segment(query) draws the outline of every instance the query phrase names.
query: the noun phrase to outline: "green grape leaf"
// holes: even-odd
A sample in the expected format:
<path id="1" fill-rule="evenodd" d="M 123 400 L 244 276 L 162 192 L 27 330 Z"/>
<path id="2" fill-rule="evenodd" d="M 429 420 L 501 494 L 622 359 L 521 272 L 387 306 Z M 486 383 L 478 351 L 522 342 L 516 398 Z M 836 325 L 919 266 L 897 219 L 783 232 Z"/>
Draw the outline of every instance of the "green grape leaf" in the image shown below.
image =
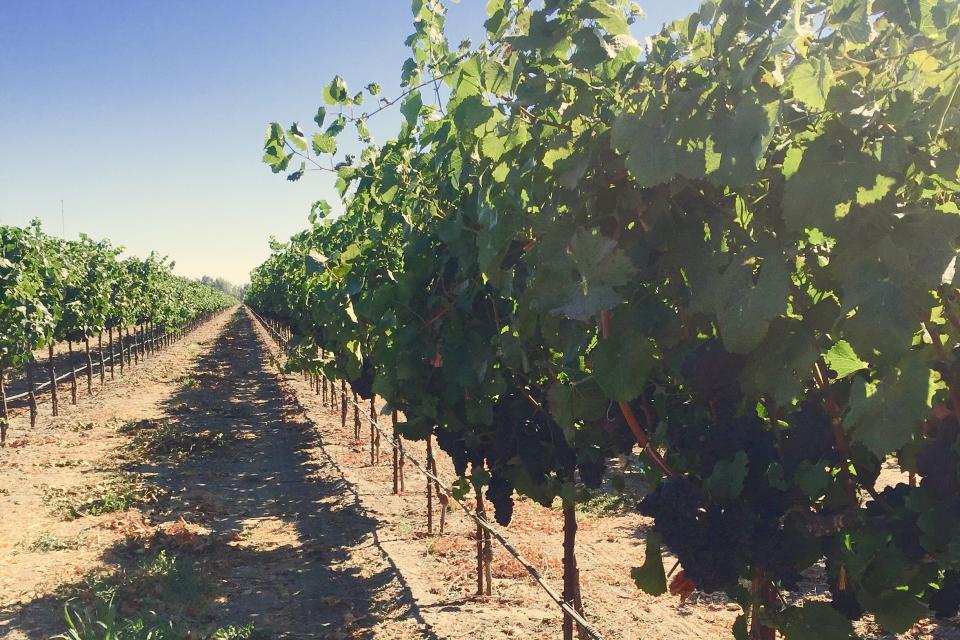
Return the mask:
<path id="1" fill-rule="evenodd" d="M 663 564 L 661 547 L 662 543 L 660 534 L 651 529 L 647 533 L 645 558 L 642 566 L 633 568 L 631 572 L 631 576 L 638 588 L 647 594 L 656 597 L 664 594 L 667 590 L 666 576 Z"/>
<path id="2" fill-rule="evenodd" d="M 854 379 L 850 394 L 850 410 L 843 422 L 854 441 L 861 443 L 881 459 L 889 453 L 897 450 L 911 440 L 930 411 L 929 395 L 932 374 L 924 352 L 912 352 L 905 357 L 894 372 L 875 384 L 866 382 L 860 375 Z"/>
<path id="3" fill-rule="evenodd" d="M 897 590 L 886 590 L 869 603 L 877 621 L 886 631 L 898 634 L 905 633 L 911 629 L 920 619 L 929 615 L 927 607 L 916 597 L 907 591 Z"/>
<path id="4" fill-rule="evenodd" d="M 326 117 L 326 108 L 322 106 L 318 108 L 317 113 L 313 119 L 318 127 L 322 127 Z"/>
<path id="5" fill-rule="evenodd" d="M 828 59 L 808 58 L 791 69 L 786 76 L 786 84 L 792 91 L 795 98 L 815 110 L 822 110 L 826 105 L 827 97 L 833 85 L 833 70 Z"/>
<path id="6" fill-rule="evenodd" d="M 806 601 L 799 607 L 792 607 L 783 614 L 787 621 L 783 629 L 785 640 L 847 640 L 853 636 L 853 630 L 851 622 L 829 604 L 825 602 Z"/>
<path id="7" fill-rule="evenodd" d="M 868 367 L 868 363 L 861 360 L 857 355 L 850 344 L 844 340 L 838 340 L 825 355 L 825 360 L 828 367 L 835 372 L 838 380 L 846 378 Z"/>
<path id="8" fill-rule="evenodd" d="M 452 114 L 453 120 L 457 128 L 463 132 L 472 132 L 489 121 L 493 117 L 494 111 L 492 107 L 485 103 L 482 97 L 478 95 L 471 95 L 466 98 L 457 105 Z"/>
<path id="9" fill-rule="evenodd" d="M 755 282 L 753 259 L 739 255 L 722 275 L 717 284 L 715 301 L 718 326 L 725 348 L 732 353 L 749 353 L 762 342 L 773 319 L 785 311 L 789 292 L 789 276 L 783 260 L 775 256 L 765 259 L 760 268 L 760 272 Z"/>
<path id="10" fill-rule="evenodd" d="M 325 87 L 323 94 L 324 101 L 329 105 L 339 105 L 346 104 L 350 102 L 349 92 L 346 81 L 338 75 L 333 78 L 330 84 Z"/>
<path id="11" fill-rule="evenodd" d="M 732 500 L 737 498 L 742 491 L 748 471 L 749 461 L 746 453 L 742 450 L 737 452 L 732 460 L 721 460 L 715 464 L 710 476 L 706 480 L 704 485 L 711 495 L 720 500 Z"/>
<path id="12" fill-rule="evenodd" d="M 314 153 L 318 155 L 323 154 L 335 154 L 337 150 L 337 144 L 335 139 L 330 136 L 322 134 L 315 134 L 312 139 L 312 146 Z"/>
<path id="13" fill-rule="evenodd" d="M 634 333 L 601 340 L 592 353 L 592 361 L 594 376 L 601 389 L 610 399 L 620 402 L 629 402 L 641 394 L 646 383 L 648 375 L 654 363 L 653 346 L 647 338 Z"/>
<path id="14" fill-rule="evenodd" d="M 807 379 L 813 370 L 818 354 L 814 337 L 796 320 L 785 318 L 775 318 L 772 322 L 769 330 L 761 345 L 750 353 L 741 376 L 741 387 L 744 392 L 754 397 L 767 397 L 778 406 L 786 406 L 803 391 L 803 381 Z"/>
<path id="15" fill-rule="evenodd" d="M 401 113 L 410 127 L 416 126 L 423 104 L 422 98 L 419 91 L 413 91 L 402 102 L 400 108 Z"/>
<path id="16" fill-rule="evenodd" d="M 626 165 L 639 186 L 644 187 L 654 186 L 668 181 L 674 177 L 678 170 L 675 146 L 664 139 L 666 128 L 661 111 L 654 106 L 643 115 L 624 113 L 617 118 L 613 126 L 611 137 L 614 148 L 621 153 L 626 155 Z"/>
<path id="17" fill-rule="evenodd" d="M 789 229 L 799 232 L 807 228 L 818 228 L 824 231 L 831 229 L 837 220 L 839 207 L 855 200 L 860 189 L 872 189 L 877 184 L 877 176 L 881 174 L 881 167 L 876 158 L 862 151 L 859 139 L 837 125 L 832 127 L 807 145 L 795 172 L 786 181 L 783 198 L 783 217 Z"/>

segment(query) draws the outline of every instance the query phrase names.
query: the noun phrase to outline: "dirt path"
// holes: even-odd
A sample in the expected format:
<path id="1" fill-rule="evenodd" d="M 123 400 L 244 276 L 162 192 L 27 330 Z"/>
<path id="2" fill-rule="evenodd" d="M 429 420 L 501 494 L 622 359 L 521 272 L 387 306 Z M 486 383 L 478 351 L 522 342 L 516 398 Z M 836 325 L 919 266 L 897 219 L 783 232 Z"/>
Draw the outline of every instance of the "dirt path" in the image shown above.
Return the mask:
<path id="1" fill-rule="evenodd" d="M 188 369 L 190 361 L 223 327 L 229 316 L 221 315 L 171 347 L 101 387 L 97 382 L 92 398 L 80 393 L 78 406 L 63 403 L 61 415 L 56 418 L 42 413 L 36 429 L 30 430 L 28 415 L 22 412 L 11 420 L 9 447 L 0 450 L 0 572 L 0 638 L 49 637 L 47 630 L 60 629 L 61 606 L 46 609 L 31 605 L 104 565 L 103 554 L 119 536 L 105 527 L 114 514 L 91 515 L 78 513 L 75 509 L 98 500 L 130 501 L 137 489 L 130 478 L 120 475 L 122 458 L 118 451 L 125 439 L 117 432 L 125 422 L 163 414 L 162 404 Z"/>
<path id="2" fill-rule="evenodd" d="M 252 623 L 263 638 L 434 637 L 424 626 L 403 581 L 378 544 L 375 522 L 361 512 L 355 495 L 331 461 L 313 460 L 308 452 L 316 446 L 312 428 L 284 409 L 290 403 L 273 375 L 265 370 L 264 352 L 242 310 L 213 321 L 127 378 L 107 387 L 94 401 L 83 402 L 57 419 L 44 418 L 34 433 L 23 435 L 28 426 L 13 424 L 14 446 L 0 453 L 0 511 L 0 639 L 45 638 L 63 630 L 62 605 L 68 597 L 84 604 L 105 593 L 114 594 L 125 617 L 152 610 L 201 638 L 224 625 Z M 104 490 L 132 475 L 152 498 L 125 510 L 94 514 L 84 505 L 103 500 Z"/>

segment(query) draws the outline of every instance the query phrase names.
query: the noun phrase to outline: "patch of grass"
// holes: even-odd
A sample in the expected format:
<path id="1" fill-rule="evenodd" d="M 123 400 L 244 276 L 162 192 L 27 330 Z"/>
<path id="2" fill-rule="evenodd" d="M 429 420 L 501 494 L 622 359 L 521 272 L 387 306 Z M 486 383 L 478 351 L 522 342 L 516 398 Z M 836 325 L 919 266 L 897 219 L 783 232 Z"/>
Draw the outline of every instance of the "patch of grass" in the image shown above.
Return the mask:
<path id="1" fill-rule="evenodd" d="M 125 427 L 124 432 L 133 434 L 132 450 L 134 455 L 142 459 L 151 458 L 168 458 L 177 463 L 191 456 L 206 455 L 223 448 L 231 442 L 233 437 L 223 432 L 207 430 L 193 431 L 178 423 L 148 421 Z"/>
<path id="2" fill-rule="evenodd" d="M 77 509 L 77 505 L 81 503 L 84 499 L 84 493 L 75 489 L 66 489 L 58 487 L 51 487 L 47 485 L 41 486 L 43 504 L 49 508 L 51 514 L 57 517 L 61 520 L 68 521 L 78 518 L 82 513 Z"/>
<path id="3" fill-rule="evenodd" d="M 200 579 L 195 569 L 195 562 L 189 557 L 179 556 L 168 554 L 166 550 L 160 550 L 156 555 L 146 561 L 142 567 L 145 574 L 159 580 L 161 592 L 164 599 L 176 602 L 186 602 L 194 599 L 201 591 Z"/>
<path id="4" fill-rule="evenodd" d="M 210 637 L 210 640 L 251 640 L 254 636 L 254 627 L 252 623 L 241 627 L 236 627 L 232 625 L 218 630 Z"/>
<path id="5" fill-rule="evenodd" d="M 626 494 L 597 493 L 593 495 L 586 500 L 577 504 L 577 511 L 580 513 L 599 516 L 619 514 L 628 510 L 639 501 L 639 497 Z"/>
<path id="6" fill-rule="evenodd" d="M 162 491 L 157 487 L 145 482 L 141 478 L 131 474 L 126 474 L 113 482 L 100 488 L 99 494 L 89 499 L 77 507 L 78 512 L 97 516 L 126 510 L 139 505 L 157 503 Z"/>
<path id="7" fill-rule="evenodd" d="M 42 486 L 44 504 L 49 506 L 52 514 L 67 522 L 87 514 L 96 516 L 126 510 L 135 506 L 156 503 L 162 494 L 159 488 L 146 482 L 141 478 L 133 474 L 125 474 L 106 484 L 95 486 L 87 486 L 80 489 L 70 489 Z"/>
<path id="8" fill-rule="evenodd" d="M 178 384 L 184 388 L 195 388 L 199 386 L 200 382 L 194 377 L 190 375 L 185 375 L 177 380 Z"/>
<path id="9" fill-rule="evenodd" d="M 152 612 L 132 616 L 128 618 L 121 615 L 115 599 L 111 598 L 98 601 L 94 606 L 82 607 L 73 601 L 68 601 L 64 607 L 65 633 L 55 636 L 53 640 L 185 640 L 189 638 L 201 637 L 207 640 L 252 640 L 256 637 L 253 625 L 222 627 L 207 635 L 195 636 L 189 631 L 184 632 L 171 621 L 162 619 Z"/>
<path id="10" fill-rule="evenodd" d="M 54 535 L 48 532 L 43 532 L 35 539 L 29 543 L 21 542 L 15 546 L 19 550 L 29 552 L 40 553 L 62 551 L 72 551 L 80 548 L 81 542 L 80 538 L 62 538 Z"/>

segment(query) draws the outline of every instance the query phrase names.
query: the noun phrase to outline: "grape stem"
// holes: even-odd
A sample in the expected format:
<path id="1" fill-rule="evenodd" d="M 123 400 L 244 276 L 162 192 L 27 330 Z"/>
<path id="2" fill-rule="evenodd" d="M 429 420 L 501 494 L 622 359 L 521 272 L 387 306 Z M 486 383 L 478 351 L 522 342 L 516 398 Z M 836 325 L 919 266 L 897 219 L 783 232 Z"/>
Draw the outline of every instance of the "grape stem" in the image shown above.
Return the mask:
<path id="1" fill-rule="evenodd" d="M 657 467 L 669 478 L 676 477 L 676 473 L 667 463 L 651 442 L 647 430 L 639 424 L 637 418 L 629 404 L 621 401 L 618 405 L 634 436 L 637 443 Z M 610 338 L 610 330 L 609 311 L 605 310 L 600 313 L 600 326 L 602 339 Z M 647 420 L 647 427 L 651 427 L 649 411 L 644 413 Z"/>
<path id="2" fill-rule="evenodd" d="M 830 417 L 834 437 L 837 449 L 843 459 L 844 463 L 841 467 L 840 471 L 850 504 L 854 505 L 858 503 L 854 481 L 846 464 L 850 459 L 850 451 L 843 432 L 839 408 L 832 395 L 832 390 L 826 372 L 826 365 L 821 356 L 815 364 L 815 381 L 817 386 L 823 394 L 823 404 Z"/>

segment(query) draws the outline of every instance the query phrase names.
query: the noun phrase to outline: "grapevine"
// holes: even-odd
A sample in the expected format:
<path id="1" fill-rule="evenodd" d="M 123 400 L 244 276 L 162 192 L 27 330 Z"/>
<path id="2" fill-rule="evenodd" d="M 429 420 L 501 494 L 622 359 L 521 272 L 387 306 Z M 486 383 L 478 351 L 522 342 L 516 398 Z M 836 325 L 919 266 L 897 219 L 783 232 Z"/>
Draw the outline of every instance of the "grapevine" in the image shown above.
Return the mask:
<path id="1" fill-rule="evenodd" d="M 888 0 L 707 2 L 642 45 L 630 35 L 637 7 L 621 0 L 534 3 L 490 0 L 485 42 L 452 46 L 444 37 L 444 4 L 417 0 L 401 98 L 363 112 L 364 100 L 379 100 L 377 87 L 353 94 L 340 76 L 326 87 L 313 136 L 298 125 L 269 125 L 264 162 L 295 181 L 332 159 L 344 212 L 319 201 L 305 231 L 283 244 L 254 273 L 247 301 L 257 312 L 290 328 L 291 365 L 353 383 L 357 394 L 382 397 L 406 417 L 395 429 L 406 439 L 433 439 L 475 487 L 485 485 L 499 522 L 509 523 L 514 491 L 549 506 L 559 499 L 567 508 L 603 479 L 607 461 L 640 445 L 651 489 L 639 508 L 683 566 L 683 588 L 725 592 L 743 608 L 734 632 L 740 637 L 849 637 L 853 621 L 868 612 L 888 631 L 901 634 L 922 618 L 956 612 L 960 519 L 957 403 L 960 335 L 956 266 L 960 219 L 960 6 L 948 0 L 912 4 Z M 824 563 L 834 607 L 787 599 L 803 572 Z M 655 595 L 666 590 L 660 546 L 653 535 L 636 583 Z M 398 104 L 404 120 L 394 138 L 377 145 L 365 123 L 390 104 Z M 879 483 L 880 468 L 890 460 L 921 480 L 889 487 Z M 337 161 L 337 137 L 355 129 L 364 153 Z"/>

